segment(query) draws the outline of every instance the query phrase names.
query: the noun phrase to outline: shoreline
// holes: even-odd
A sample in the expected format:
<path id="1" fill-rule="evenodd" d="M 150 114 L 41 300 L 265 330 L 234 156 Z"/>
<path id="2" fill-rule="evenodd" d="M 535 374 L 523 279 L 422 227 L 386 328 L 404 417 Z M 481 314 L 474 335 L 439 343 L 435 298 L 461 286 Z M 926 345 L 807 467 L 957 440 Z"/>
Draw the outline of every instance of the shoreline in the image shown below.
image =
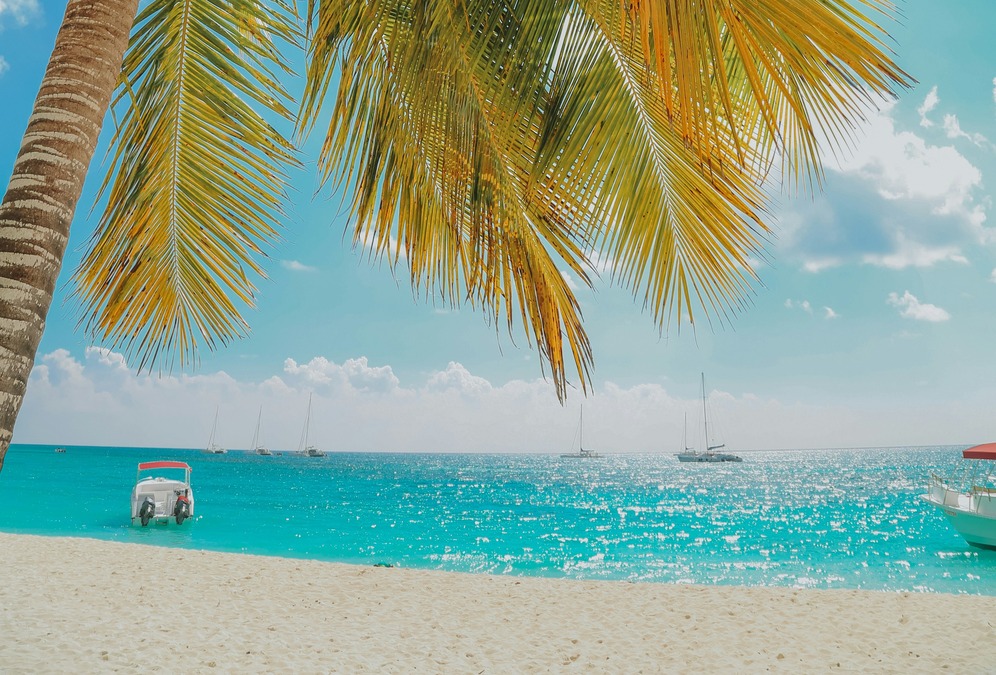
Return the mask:
<path id="1" fill-rule="evenodd" d="M 926 593 L 685 585 L 513 577 L 366 566 L 244 554 L 212 552 L 90 539 L 0 533 L 0 633 L 0 667 L 5 673 L 209 670 L 252 672 L 408 672 L 501 673 L 583 671 L 608 672 L 758 671 L 933 672 L 943 668 L 987 671 L 996 661 L 996 628 L 991 597 Z"/>

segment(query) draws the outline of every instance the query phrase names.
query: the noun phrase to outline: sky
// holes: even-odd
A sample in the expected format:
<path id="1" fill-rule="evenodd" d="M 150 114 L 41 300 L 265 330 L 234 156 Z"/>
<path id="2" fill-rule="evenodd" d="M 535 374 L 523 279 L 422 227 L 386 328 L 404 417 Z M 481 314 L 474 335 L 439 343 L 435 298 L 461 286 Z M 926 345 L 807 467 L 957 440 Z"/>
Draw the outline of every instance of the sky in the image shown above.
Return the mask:
<path id="1" fill-rule="evenodd" d="M 701 372 L 705 374 L 711 424 L 730 451 L 967 444 L 996 440 L 996 99 L 996 2 L 973 0 L 944 4 L 911 0 L 900 3 L 902 19 L 888 27 L 897 61 L 918 83 L 872 113 L 851 151 L 826 159 L 823 191 L 780 195 L 771 207 L 773 234 L 750 305 L 728 323 L 661 333 L 631 294 L 603 280 L 578 296 L 594 353 L 592 391 L 586 398 L 574 387 L 561 405 L 535 351 L 469 308 L 446 308 L 413 294 L 404 272 L 373 263 L 352 247 L 340 201 L 316 194 L 313 151 L 295 178 L 282 239 L 270 252 L 256 307 L 248 313 L 251 335 L 215 352 L 203 351 L 195 368 L 141 374 L 123 355 L 91 341 L 78 329 L 70 279 L 99 215 L 92 208 L 104 167 L 98 150 L 74 221 L 67 257 L 14 435 L 14 443 L 204 448 L 218 412 L 218 442 L 231 448 L 247 448 L 261 410 L 263 441 L 276 450 L 298 449 L 310 394 L 314 398 L 309 440 L 327 451 L 562 452 L 574 446 L 583 404 L 584 446 L 603 452 L 677 452 L 682 442 L 683 420 L 700 425 Z M 64 3 L 34 0 L 0 0 L 0 180 L 7 181 L 65 7 Z"/>

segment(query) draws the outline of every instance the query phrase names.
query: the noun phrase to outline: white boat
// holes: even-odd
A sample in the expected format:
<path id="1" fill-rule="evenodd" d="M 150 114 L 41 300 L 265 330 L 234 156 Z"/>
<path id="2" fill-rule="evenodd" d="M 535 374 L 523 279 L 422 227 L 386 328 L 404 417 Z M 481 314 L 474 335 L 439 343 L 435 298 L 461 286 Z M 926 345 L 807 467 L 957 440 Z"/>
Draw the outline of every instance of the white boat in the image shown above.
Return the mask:
<path id="1" fill-rule="evenodd" d="M 216 413 L 208 443 L 204 451 L 206 454 L 224 454 L 228 451 L 223 447 L 216 443 L 216 437 L 218 422 L 218 410 L 216 407 Z"/>
<path id="2" fill-rule="evenodd" d="M 194 496 L 190 481 L 191 468 L 187 463 L 176 461 L 154 461 L 139 464 L 131 501 L 131 524 L 138 522 L 144 527 L 150 522 L 165 524 L 173 520 L 178 525 L 194 515 Z M 171 477 L 149 474 L 169 469 Z"/>
<path id="3" fill-rule="evenodd" d="M 579 424 L 577 436 L 578 442 L 578 451 L 574 453 L 567 453 L 559 455 L 563 458 L 579 458 L 583 459 L 592 458 L 600 458 L 601 456 L 597 452 L 583 448 L 583 408 L 582 406 L 579 418 Z"/>
<path id="4" fill-rule="evenodd" d="M 260 406 L 260 409 L 254 434 L 250 447 L 253 452 L 258 455 L 269 456 L 273 454 L 262 442 L 260 437 L 261 415 L 262 408 Z"/>
<path id="5" fill-rule="evenodd" d="M 701 376 L 703 417 L 704 444 L 705 448 L 702 452 L 693 450 L 683 445 L 684 451 L 675 454 L 680 462 L 695 462 L 702 463 L 725 462 L 742 462 L 741 458 L 735 454 L 716 451 L 725 448 L 725 444 L 709 445 L 709 435 L 706 391 L 703 372 Z"/>
<path id="6" fill-rule="evenodd" d="M 987 549 L 996 549 L 996 470 L 996 443 L 988 443 L 965 449 L 962 454 L 966 461 L 963 470 L 949 480 L 931 473 L 927 493 L 920 497 L 940 509 L 958 533 L 972 546 Z"/>
<path id="7" fill-rule="evenodd" d="M 299 444 L 299 453 L 308 457 L 325 457 L 326 453 L 315 446 L 311 445 L 309 442 L 310 420 L 312 403 L 312 395 L 309 393 L 309 401 L 307 413 L 300 443 Z"/>

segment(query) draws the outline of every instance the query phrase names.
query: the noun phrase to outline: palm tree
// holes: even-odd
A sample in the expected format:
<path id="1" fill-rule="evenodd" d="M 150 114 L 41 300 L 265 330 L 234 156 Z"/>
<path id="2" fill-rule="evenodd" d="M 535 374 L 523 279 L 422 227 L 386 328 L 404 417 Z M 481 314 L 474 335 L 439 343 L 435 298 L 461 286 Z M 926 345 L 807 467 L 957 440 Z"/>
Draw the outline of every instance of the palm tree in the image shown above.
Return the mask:
<path id="1" fill-rule="evenodd" d="M 102 46 L 106 32 L 128 33 L 135 4 L 71 1 L 26 137 L 44 145 L 69 134 L 44 97 L 68 98 L 94 87 L 90 140 L 67 160 L 25 170 L 34 153 L 23 148 L 0 210 L 4 295 L 0 383 L 7 394 L 0 409 L 0 463 L 5 453 L 59 268 L 71 216 L 118 70 L 121 76 L 113 109 L 120 112 L 104 191 L 109 203 L 76 278 L 87 333 L 136 357 L 142 366 L 194 359 L 199 346 L 227 343 L 247 330 L 239 308 L 252 303 L 264 248 L 275 236 L 294 148 L 273 125 L 295 119 L 300 137 L 328 119 L 318 163 L 320 179 L 349 197 L 354 242 L 372 243 L 372 255 L 409 267 L 414 289 L 453 304 L 468 303 L 511 330 L 520 322 L 563 399 L 571 360 L 582 390 L 588 389 L 592 356 L 576 298 L 560 268 L 565 267 L 586 284 L 593 283 L 595 259 L 611 259 L 611 277 L 641 299 L 662 331 L 698 313 L 724 321 L 749 303 L 754 275 L 749 260 L 764 253 L 767 196 L 774 178 L 789 186 L 818 181 L 821 132 L 832 142 L 844 142 L 871 102 L 910 82 L 889 56 L 877 19 L 893 11 L 889 0 L 693 0 L 534 0 L 525 3 L 442 0 L 309 0 L 305 24 L 306 78 L 296 115 L 280 77 L 290 69 L 284 54 L 299 41 L 296 16 L 281 0 L 152 0 L 138 15 L 124 62 Z M 52 70 L 78 51 L 75 80 Z M 72 23 L 73 12 L 105 7 L 93 20 Z M 90 68 L 96 59 L 109 70 L 99 86 Z M 28 261 L 23 251 L 45 249 Z"/>

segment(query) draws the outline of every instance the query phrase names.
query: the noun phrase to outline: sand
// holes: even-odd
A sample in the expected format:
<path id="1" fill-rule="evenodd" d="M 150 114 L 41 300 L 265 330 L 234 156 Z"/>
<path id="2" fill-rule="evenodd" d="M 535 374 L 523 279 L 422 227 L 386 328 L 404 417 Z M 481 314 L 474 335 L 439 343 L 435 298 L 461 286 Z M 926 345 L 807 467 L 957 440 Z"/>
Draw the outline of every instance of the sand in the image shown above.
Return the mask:
<path id="1" fill-rule="evenodd" d="M 990 597 L 886 592 L 726 587 L 559 580 L 462 574 L 175 549 L 74 538 L 0 534 L 0 673 L 134 672 L 423 673 L 669 672 L 889 672 L 996 672 L 996 599 Z"/>

